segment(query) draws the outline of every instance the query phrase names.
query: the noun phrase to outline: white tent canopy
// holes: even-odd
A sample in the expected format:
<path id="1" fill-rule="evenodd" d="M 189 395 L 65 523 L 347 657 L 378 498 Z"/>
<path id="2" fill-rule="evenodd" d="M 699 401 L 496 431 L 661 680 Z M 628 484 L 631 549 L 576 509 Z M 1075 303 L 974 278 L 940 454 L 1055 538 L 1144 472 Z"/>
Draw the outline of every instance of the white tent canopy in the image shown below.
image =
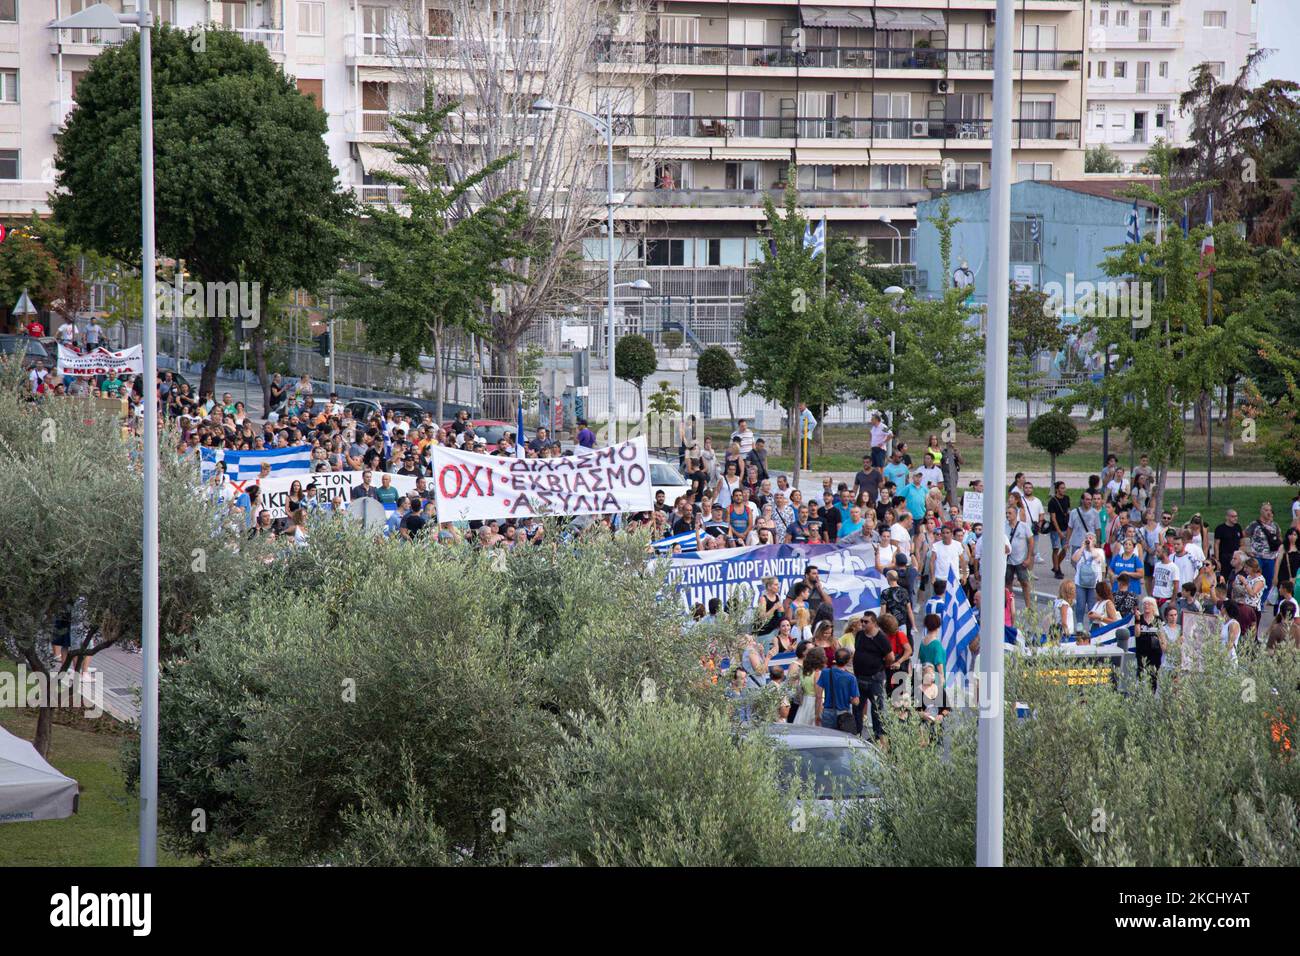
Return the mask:
<path id="1" fill-rule="evenodd" d="M 15 736 L 0 728 L 0 823 L 65 818 L 77 811 L 79 787 L 76 781 L 60 773 L 38 754 L 32 744 Z"/>

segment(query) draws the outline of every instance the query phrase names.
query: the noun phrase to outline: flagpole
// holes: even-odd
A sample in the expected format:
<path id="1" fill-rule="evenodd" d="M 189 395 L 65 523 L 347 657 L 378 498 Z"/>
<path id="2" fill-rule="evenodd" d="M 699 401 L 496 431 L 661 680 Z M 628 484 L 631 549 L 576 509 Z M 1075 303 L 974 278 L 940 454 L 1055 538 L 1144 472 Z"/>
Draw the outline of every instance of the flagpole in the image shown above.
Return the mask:
<path id="1" fill-rule="evenodd" d="M 1207 438 L 1207 464 L 1206 507 L 1210 507 L 1212 500 L 1212 441 L 1213 399 L 1214 393 L 1213 382 L 1207 390 L 1206 424 Z M 1207 283 L 1206 324 L 1207 330 L 1212 328 L 1213 316 L 1214 265 L 1212 257 L 1208 267 Z M 1209 197 L 1209 202 L 1207 218 L 1212 238 L 1213 222 L 1213 192 Z M 1213 255 L 1213 245 L 1211 245 L 1211 255 Z"/>
<path id="2" fill-rule="evenodd" d="M 1011 154 L 1014 0 L 997 0 L 994 53 L 993 145 L 991 159 L 988 331 L 986 339 L 983 466 L 985 489 L 993 505 L 1005 506 L 1008 351 L 1009 273 L 1011 193 Z M 979 689 L 978 734 L 976 862 L 979 867 L 1003 865 L 1004 760 L 1003 745 L 1003 582 L 1005 574 L 1005 515 L 986 518 L 982 549 L 984 566 L 981 587 L 980 638 L 981 681 Z"/>

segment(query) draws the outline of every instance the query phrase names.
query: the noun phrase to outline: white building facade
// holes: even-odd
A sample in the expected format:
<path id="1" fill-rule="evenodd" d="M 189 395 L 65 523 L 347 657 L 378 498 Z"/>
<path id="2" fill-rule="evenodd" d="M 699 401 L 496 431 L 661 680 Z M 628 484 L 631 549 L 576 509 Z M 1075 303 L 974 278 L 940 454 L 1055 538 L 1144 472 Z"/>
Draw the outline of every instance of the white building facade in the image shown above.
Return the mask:
<path id="1" fill-rule="evenodd" d="M 1207 63 L 1215 76 L 1231 82 L 1257 44 L 1256 0 L 1093 0 L 1089 8 L 1086 143 L 1089 148 L 1104 144 L 1130 168 L 1142 160 L 1157 139 L 1179 147 L 1187 144 L 1191 119 L 1180 113 L 1178 101 L 1200 64 Z"/>

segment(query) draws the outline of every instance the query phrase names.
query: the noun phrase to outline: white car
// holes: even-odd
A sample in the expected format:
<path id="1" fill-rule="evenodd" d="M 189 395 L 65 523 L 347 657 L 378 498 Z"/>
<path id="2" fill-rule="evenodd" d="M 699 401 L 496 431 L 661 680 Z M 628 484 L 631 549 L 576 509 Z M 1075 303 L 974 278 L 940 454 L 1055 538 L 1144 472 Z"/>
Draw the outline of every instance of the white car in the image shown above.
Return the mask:
<path id="1" fill-rule="evenodd" d="M 660 459 L 650 458 L 651 482 L 654 492 L 663 491 L 666 503 L 671 506 L 679 497 L 687 493 L 690 489 L 691 485 L 681 473 L 676 463 Z"/>
<path id="2" fill-rule="evenodd" d="M 879 766 L 880 757 L 874 745 L 858 736 L 823 727 L 774 722 L 762 725 L 761 732 L 773 739 L 781 749 L 782 777 L 788 780 L 799 777 L 812 788 L 819 813 L 828 819 L 839 818 L 845 810 L 861 801 L 874 801 L 878 796 L 878 790 L 870 781 L 866 768 Z"/>

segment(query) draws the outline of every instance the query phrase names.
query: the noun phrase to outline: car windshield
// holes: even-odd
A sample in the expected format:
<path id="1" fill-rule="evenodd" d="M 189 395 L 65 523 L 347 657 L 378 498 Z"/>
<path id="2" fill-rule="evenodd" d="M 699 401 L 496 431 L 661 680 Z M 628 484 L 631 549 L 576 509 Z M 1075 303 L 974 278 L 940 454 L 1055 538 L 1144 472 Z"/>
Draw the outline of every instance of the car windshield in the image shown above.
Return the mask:
<path id="1" fill-rule="evenodd" d="M 651 462 L 651 478 L 653 486 L 669 486 L 686 484 L 685 480 L 675 466 L 665 463 Z"/>
<path id="2" fill-rule="evenodd" d="M 781 754 L 783 779 L 790 780 L 796 774 L 811 785 L 817 798 L 822 799 L 834 797 L 849 798 L 875 796 L 879 790 L 865 780 L 862 771 L 870 757 L 866 746 L 836 746 L 793 749 L 784 749 Z"/>

